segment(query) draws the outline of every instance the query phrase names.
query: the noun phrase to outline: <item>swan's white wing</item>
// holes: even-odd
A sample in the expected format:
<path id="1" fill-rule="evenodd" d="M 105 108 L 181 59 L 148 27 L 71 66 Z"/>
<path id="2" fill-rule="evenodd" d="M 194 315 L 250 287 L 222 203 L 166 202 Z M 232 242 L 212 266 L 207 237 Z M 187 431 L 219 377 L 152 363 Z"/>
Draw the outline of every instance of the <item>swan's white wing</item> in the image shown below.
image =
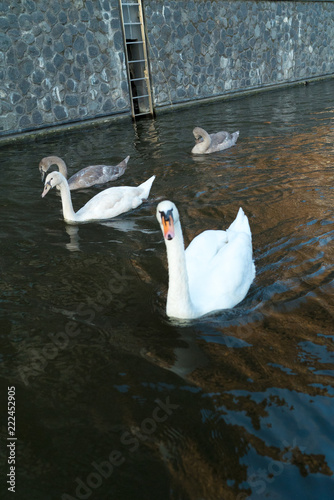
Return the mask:
<path id="1" fill-rule="evenodd" d="M 112 218 L 124 212 L 137 207 L 142 201 L 138 196 L 138 188 L 134 187 L 123 186 L 121 187 L 113 187 L 100 192 L 90 200 L 75 214 L 83 220 L 98 220 Z"/>
<path id="2" fill-rule="evenodd" d="M 255 270 L 252 258 L 252 248 L 250 236 L 243 232 L 242 233 L 218 231 L 207 231 L 198 236 L 194 241 L 199 238 L 193 247 L 186 250 L 186 259 L 190 294 L 194 306 L 204 314 L 214 310 L 232 307 L 244 298 L 255 275 Z"/>
<path id="3" fill-rule="evenodd" d="M 210 261 L 222 247 L 226 244 L 228 240 L 226 231 L 218 230 L 208 230 L 201 233 L 194 238 L 191 242 L 187 248 L 185 252 L 186 256 L 187 267 L 190 266 L 195 269 L 196 266 L 203 264 Z M 192 270 L 193 269 L 188 269 L 188 275 Z"/>
<path id="4" fill-rule="evenodd" d="M 190 295 L 193 303 L 197 309 L 204 304 L 207 300 L 211 300 L 211 293 L 208 289 L 208 272 L 211 272 L 213 264 L 216 260 L 217 255 L 226 247 L 228 240 L 226 231 L 209 230 L 201 233 L 192 240 L 185 252 Z"/>

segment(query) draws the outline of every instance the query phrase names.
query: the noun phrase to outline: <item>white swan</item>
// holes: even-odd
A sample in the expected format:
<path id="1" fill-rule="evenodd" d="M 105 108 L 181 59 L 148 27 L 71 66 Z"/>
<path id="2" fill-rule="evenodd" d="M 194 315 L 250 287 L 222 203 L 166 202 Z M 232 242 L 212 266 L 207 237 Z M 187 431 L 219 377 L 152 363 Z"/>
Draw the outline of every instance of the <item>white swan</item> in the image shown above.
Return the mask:
<path id="1" fill-rule="evenodd" d="M 150 190 L 155 177 L 153 176 L 142 184 L 136 187 L 123 186 L 119 187 L 113 187 L 103 190 L 92 198 L 78 211 L 74 212 L 68 183 L 64 176 L 57 170 L 48 174 L 46 179 L 42 197 L 46 195 L 50 189 L 55 186 L 59 186 L 61 196 L 64 220 L 72 223 L 79 222 L 85 222 L 95 220 L 99 220 L 110 219 L 139 206 L 149 195 Z"/>
<path id="2" fill-rule="evenodd" d="M 70 190 L 84 189 L 98 184 L 103 184 L 117 179 L 125 173 L 130 156 L 128 156 L 121 162 L 115 166 L 97 165 L 89 166 L 82 169 L 73 175 L 68 181 Z M 67 177 L 67 167 L 65 162 L 60 157 L 54 156 L 49 156 L 42 159 L 39 164 L 39 169 L 42 175 L 42 182 L 44 182 L 47 173 L 52 164 L 57 165 L 59 170 L 66 179 Z"/>
<path id="3" fill-rule="evenodd" d="M 206 230 L 194 238 L 186 250 L 184 250 L 183 236 L 177 208 L 171 201 L 162 201 L 157 207 L 156 215 L 161 227 L 166 245 L 169 274 L 169 284 L 167 298 L 166 312 L 168 316 L 183 319 L 193 319 L 217 310 L 232 308 L 245 297 L 255 276 L 255 268 L 252 256 L 252 239 L 248 219 L 241 207 L 235 220 L 226 231 L 218 230 Z"/>
<path id="4" fill-rule="evenodd" d="M 228 132 L 223 131 L 216 133 L 212 134 L 208 134 L 204 129 L 199 127 L 194 127 L 193 134 L 196 140 L 196 145 L 193 147 L 192 152 L 194 154 L 207 154 L 227 149 L 236 144 L 237 140 L 239 136 L 239 130 L 231 134 Z"/>

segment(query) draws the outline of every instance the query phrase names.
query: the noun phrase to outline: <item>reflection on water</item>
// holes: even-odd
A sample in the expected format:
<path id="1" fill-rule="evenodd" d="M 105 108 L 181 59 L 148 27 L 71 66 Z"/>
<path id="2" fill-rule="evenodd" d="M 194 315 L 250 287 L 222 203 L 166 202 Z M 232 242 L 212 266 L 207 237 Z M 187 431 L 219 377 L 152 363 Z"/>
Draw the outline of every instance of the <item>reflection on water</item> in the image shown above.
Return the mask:
<path id="1" fill-rule="evenodd" d="M 82 132 L 73 132 L 0 148 L 1 164 L 1 331 L 0 336 L 1 394 L 6 395 L 8 386 L 16 385 L 17 423 L 17 499 L 57 499 L 61 498 L 211 500 L 278 498 L 332 498 L 334 462 L 332 423 L 333 418 L 334 212 L 333 170 L 334 112 L 331 103 L 333 82 L 322 83 L 228 101 L 190 107 L 136 123 L 122 122 Z M 233 309 L 185 323 L 168 320 L 165 314 L 167 275 L 165 248 L 155 216 L 155 205 L 164 198 L 173 199 L 180 211 L 186 244 L 202 230 L 227 228 L 241 205 L 250 219 L 257 275 L 245 300 Z M 157 176 L 148 201 L 135 210 L 111 221 L 74 226 L 63 221 L 59 196 L 55 191 L 43 200 L 38 165 L 41 158 L 51 154 L 62 156 L 73 173 L 87 164 L 117 163 L 128 154 L 132 157 L 126 172 L 114 185 L 136 185 L 153 174 Z M 211 132 L 240 129 L 239 143 L 228 151 L 202 157 L 192 157 L 193 129 L 196 124 Z M 72 193 L 74 207 L 81 206 L 100 189 Z M 5 425 L 1 430 L 3 444 L 8 436 Z"/>

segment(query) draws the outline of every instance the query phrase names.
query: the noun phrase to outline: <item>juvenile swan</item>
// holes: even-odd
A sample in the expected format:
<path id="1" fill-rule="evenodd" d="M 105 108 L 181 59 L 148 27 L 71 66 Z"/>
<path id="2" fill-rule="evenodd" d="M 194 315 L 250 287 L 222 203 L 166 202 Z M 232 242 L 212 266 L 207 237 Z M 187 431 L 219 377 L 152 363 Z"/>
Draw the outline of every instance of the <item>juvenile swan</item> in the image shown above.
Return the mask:
<path id="1" fill-rule="evenodd" d="M 117 179 L 125 173 L 130 156 L 128 156 L 121 162 L 115 166 L 97 165 L 85 167 L 68 179 L 68 182 L 70 190 L 74 190 L 86 188 L 99 184 L 103 184 Z M 42 175 L 42 181 L 44 182 L 47 173 L 52 164 L 57 165 L 59 170 L 66 179 L 67 177 L 67 167 L 65 162 L 60 157 L 54 156 L 49 156 L 42 159 L 39 164 L 39 169 Z"/>
<path id="2" fill-rule="evenodd" d="M 212 134 L 208 134 L 204 129 L 199 127 L 194 127 L 193 134 L 195 138 L 196 145 L 193 147 L 192 152 L 194 154 L 207 154 L 227 149 L 236 144 L 237 140 L 239 136 L 239 130 L 231 134 L 227 132 L 223 131 L 216 133 Z"/>
<path id="3" fill-rule="evenodd" d="M 218 230 L 206 230 L 194 238 L 185 251 L 178 209 L 172 201 L 162 201 L 157 207 L 156 216 L 163 232 L 167 253 L 169 280 L 166 309 L 167 316 L 183 319 L 193 319 L 217 310 L 231 308 L 244 299 L 255 276 L 255 268 L 252 256 L 252 239 L 248 219 L 241 207 L 236 218 L 226 231 Z"/>
<path id="4" fill-rule="evenodd" d="M 46 179 L 42 197 L 43 197 L 55 186 L 59 186 L 61 196 L 64 220 L 71 223 L 78 222 L 85 222 L 95 220 L 99 220 L 110 219 L 139 206 L 149 195 L 150 190 L 155 177 L 155 175 L 137 187 L 130 187 L 126 186 L 109 188 L 102 191 L 89 200 L 80 210 L 74 213 L 68 182 L 60 172 L 55 171 L 48 174 Z"/>

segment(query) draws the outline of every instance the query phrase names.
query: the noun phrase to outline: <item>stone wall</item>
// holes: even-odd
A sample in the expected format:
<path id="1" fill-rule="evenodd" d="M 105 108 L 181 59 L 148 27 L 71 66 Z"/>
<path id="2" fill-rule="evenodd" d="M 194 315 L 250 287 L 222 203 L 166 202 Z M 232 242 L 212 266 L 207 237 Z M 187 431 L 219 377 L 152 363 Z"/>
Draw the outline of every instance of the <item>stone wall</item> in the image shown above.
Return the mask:
<path id="1" fill-rule="evenodd" d="M 334 5 L 333 1 L 324 2 L 241 0 L 143 0 L 144 6 L 154 107 L 159 108 L 193 100 L 222 96 L 248 90 L 334 75 Z M 45 0 L 0 0 L 0 135 L 4 135 L 123 113 L 130 115 L 130 108 L 119 0 L 53 0 L 49 3 Z"/>
<path id="2" fill-rule="evenodd" d="M 124 56 L 124 49 L 118 0 L 53 0 L 49 3 L 45 0 L 0 0 L 0 134 L 23 131 L 123 112 L 130 111 L 129 95 Z"/>
<path id="3" fill-rule="evenodd" d="M 334 74 L 334 6 L 332 2 L 239 1 L 177 0 L 179 1 L 144 0 L 155 108 L 196 99 L 225 95 L 235 92 L 304 80 Z"/>

